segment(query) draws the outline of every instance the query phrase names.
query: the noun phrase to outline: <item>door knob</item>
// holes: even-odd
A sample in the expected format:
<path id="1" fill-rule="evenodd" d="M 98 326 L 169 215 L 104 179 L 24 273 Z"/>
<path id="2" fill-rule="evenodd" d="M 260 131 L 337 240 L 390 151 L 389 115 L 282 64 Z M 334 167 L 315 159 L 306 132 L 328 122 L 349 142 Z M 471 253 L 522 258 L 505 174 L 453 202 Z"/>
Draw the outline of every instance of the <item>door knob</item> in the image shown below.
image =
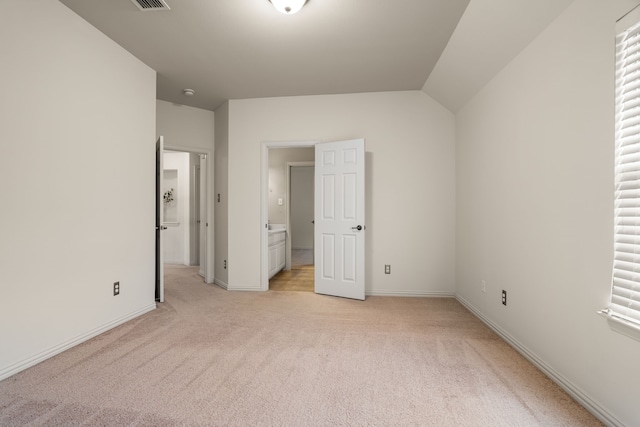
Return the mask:
<path id="1" fill-rule="evenodd" d="M 355 231 L 360 231 L 364 228 L 363 227 L 362 225 L 359 225 L 355 227 L 352 227 L 352 230 Z"/>

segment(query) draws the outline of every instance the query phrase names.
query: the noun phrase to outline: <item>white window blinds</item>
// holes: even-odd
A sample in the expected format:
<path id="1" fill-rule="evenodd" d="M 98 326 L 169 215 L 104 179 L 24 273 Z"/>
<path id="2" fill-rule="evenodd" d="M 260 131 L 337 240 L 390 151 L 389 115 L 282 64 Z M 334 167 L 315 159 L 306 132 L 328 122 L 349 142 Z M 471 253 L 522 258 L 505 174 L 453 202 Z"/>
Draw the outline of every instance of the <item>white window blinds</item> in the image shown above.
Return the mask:
<path id="1" fill-rule="evenodd" d="M 640 328 L 640 22 L 636 21 L 617 35 L 616 44 L 616 94 L 615 203 L 614 259 L 611 302 L 606 313 L 615 318 L 635 324 Z"/>

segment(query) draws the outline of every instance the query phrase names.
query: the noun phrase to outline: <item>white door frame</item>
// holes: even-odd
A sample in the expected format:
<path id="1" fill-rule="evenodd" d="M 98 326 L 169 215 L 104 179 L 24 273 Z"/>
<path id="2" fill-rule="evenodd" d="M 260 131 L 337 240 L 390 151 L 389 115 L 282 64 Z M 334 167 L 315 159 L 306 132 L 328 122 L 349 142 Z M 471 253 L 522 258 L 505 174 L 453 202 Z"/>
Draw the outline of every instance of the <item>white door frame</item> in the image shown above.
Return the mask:
<path id="1" fill-rule="evenodd" d="M 291 172 L 291 167 L 315 167 L 315 161 L 302 161 L 300 162 L 287 162 L 286 165 L 285 188 L 285 192 L 287 204 L 287 208 L 285 210 L 285 221 L 287 233 L 286 234 L 286 261 L 285 270 L 291 270 L 291 232 L 290 234 L 291 226 L 291 190 L 290 186 Z"/>
<path id="2" fill-rule="evenodd" d="M 268 263 L 268 223 L 269 167 L 269 149 L 282 148 L 300 148 L 313 147 L 320 141 L 276 141 L 274 142 L 262 142 L 261 151 L 261 221 L 259 225 L 261 229 L 261 290 L 265 291 L 269 290 Z M 290 242 L 287 243 L 287 259 L 288 267 L 284 268 L 290 268 Z M 289 221 L 287 211 L 287 222 Z M 288 234 L 287 232 L 287 239 L 289 239 Z"/>
<path id="3" fill-rule="evenodd" d="M 163 208 L 163 194 L 162 189 L 164 177 L 164 168 L 163 164 L 164 156 L 164 141 L 163 136 L 159 136 L 156 143 L 155 156 L 156 167 L 155 168 L 155 260 L 155 282 L 154 291 L 155 302 L 164 303 L 164 274 L 163 235 L 162 231 L 166 229 L 164 225 Z"/>
<path id="4" fill-rule="evenodd" d="M 198 187 L 200 191 L 198 203 L 198 217 L 200 221 L 200 229 L 204 228 L 204 233 L 200 236 L 198 244 L 199 244 L 198 252 L 199 256 L 199 273 L 202 277 L 206 277 L 205 272 L 205 268 L 207 264 L 207 241 L 206 235 L 208 230 L 207 223 L 207 218 L 208 186 L 208 174 L 207 176 L 208 165 L 206 160 L 209 156 L 199 153 L 199 180 Z"/>
<path id="5" fill-rule="evenodd" d="M 195 148 L 176 145 L 170 145 L 164 144 L 164 150 L 183 152 L 195 154 L 202 154 L 206 155 L 206 188 L 201 190 L 205 197 L 205 217 L 204 217 L 206 229 L 205 238 L 205 253 L 204 280 L 208 285 L 214 282 L 214 238 L 213 234 L 214 230 L 214 211 L 211 205 L 212 199 L 210 192 L 214 189 L 213 156 L 211 150 L 207 149 Z"/>

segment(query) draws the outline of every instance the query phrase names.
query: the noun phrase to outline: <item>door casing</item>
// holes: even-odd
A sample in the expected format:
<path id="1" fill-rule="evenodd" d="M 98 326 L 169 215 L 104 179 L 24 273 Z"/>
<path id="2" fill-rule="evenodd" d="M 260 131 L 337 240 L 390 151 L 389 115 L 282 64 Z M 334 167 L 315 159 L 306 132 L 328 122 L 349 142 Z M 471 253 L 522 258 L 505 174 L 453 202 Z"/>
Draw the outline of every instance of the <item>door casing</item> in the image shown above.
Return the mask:
<path id="1" fill-rule="evenodd" d="M 261 229 L 261 283 L 260 290 L 265 291 L 269 291 L 268 238 L 269 182 L 269 150 L 279 148 L 301 148 L 314 147 L 322 141 L 274 141 L 272 142 L 263 142 L 261 146 L 261 221 L 259 225 Z M 286 250 L 289 253 L 288 260 L 290 268 L 290 241 Z"/>

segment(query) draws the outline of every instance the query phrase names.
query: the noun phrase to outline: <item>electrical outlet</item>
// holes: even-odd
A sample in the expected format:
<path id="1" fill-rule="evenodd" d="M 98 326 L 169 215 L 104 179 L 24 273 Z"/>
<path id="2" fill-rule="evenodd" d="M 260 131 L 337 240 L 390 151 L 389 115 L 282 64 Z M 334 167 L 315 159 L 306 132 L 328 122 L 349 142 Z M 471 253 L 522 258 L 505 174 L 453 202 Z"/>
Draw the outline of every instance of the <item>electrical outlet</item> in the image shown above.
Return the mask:
<path id="1" fill-rule="evenodd" d="M 481 282 L 481 291 L 484 293 L 486 293 L 486 282 L 487 281 L 483 280 Z"/>
<path id="2" fill-rule="evenodd" d="M 115 296 L 119 295 L 120 291 L 120 285 L 119 280 L 118 282 L 114 282 L 113 287 L 113 295 Z"/>
<path id="3" fill-rule="evenodd" d="M 385 274 L 390 274 L 390 265 L 385 265 Z"/>
<path id="4" fill-rule="evenodd" d="M 507 292 L 506 290 L 502 290 L 502 304 L 506 306 L 507 304 Z"/>

